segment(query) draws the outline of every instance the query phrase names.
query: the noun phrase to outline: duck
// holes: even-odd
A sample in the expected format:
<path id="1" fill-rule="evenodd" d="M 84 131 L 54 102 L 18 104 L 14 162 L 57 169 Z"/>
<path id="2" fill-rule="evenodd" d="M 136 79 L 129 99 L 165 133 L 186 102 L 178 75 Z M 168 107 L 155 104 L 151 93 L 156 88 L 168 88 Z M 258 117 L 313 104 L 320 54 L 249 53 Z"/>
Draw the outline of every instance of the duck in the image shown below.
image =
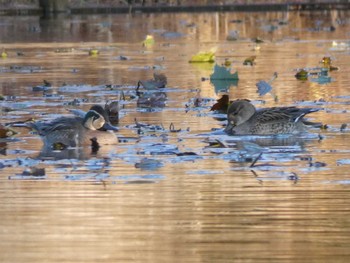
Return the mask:
<path id="1" fill-rule="evenodd" d="M 110 124 L 109 118 L 104 108 L 99 105 L 93 105 L 90 109 L 84 116 L 64 117 L 60 117 L 50 122 L 44 122 L 40 121 L 36 122 L 28 123 L 28 126 L 36 131 L 41 137 L 45 146 L 46 147 L 50 147 L 54 149 L 59 145 L 63 148 L 72 147 L 80 147 L 90 145 L 99 145 L 118 144 L 118 139 L 114 131 L 119 130 Z"/>
<path id="2" fill-rule="evenodd" d="M 145 89 L 148 90 L 155 90 L 165 88 L 167 84 L 167 78 L 164 74 L 160 73 L 154 73 L 153 75 L 154 79 L 146 80 L 139 80 L 137 84 L 136 90 L 138 91 L 139 90 L 141 86 Z"/>
<path id="3" fill-rule="evenodd" d="M 255 106 L 248 100 L 243 99 L 239 99 L 232 102 L 228 109 L 227 114 L 228 123 L 225 129 L 225 132 L 230 135 L 266 135 L 289 134 L 297 134 L 307 130 L 305 129 L 310 125 L 316 127 L 320 127 L 319 123 L 308 122 L 302 118 L 308 114 L 314 112 L 316 112 L 320 109 L 310 108 L 284 107 L 275 107 L 256 110 Z"/>

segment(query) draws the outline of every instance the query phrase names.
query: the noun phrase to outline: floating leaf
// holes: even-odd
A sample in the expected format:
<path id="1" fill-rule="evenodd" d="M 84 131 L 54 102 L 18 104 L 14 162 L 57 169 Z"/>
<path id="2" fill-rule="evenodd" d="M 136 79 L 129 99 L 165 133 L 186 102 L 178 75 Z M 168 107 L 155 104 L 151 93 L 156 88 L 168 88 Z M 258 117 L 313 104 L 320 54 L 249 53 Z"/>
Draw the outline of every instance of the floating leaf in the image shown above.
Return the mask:
<path id="1" fill-rule="evenodd" d="M 222 92 L 226 92 L 230 87 L 231 86 L 237 86 L 238 80 L 239 80 L 238 76 L 238 72 L 233 73 L 233 75 L 230 71 L 230 68 L 228 68 L 224 66 L 220 66 L 216 64 L 214 67 L 214 71 L 212 75 L 210 77 L 210 82 L 214 85 L 216 93 Z"/>
<path id="2" fill-rule="evenodd" d="M 332 62 L 330 57 L 323 57 L 322 61 L 321 61 L 324 65 L 325 66 L 327 67 L 331 65 L 331 61 Z"/>
<path id="3" fill-rule="evenodd" d="M 236 72 L 232 74 L 230 71 L 230 69 L 225 67 L 226 66 L 220 66 L 216 64 L 215 64 L 214 68 L 214 72 L 213 73 L 210 77 L 210 80 L 238 80 L 238 73 L 236 70 Z"/>
<path id="4" fill-rule="evenodd" d="M 258 89 L 259 96 L 262 96 L 268 93 L 272 90 L 272 86 L 268 83 L 265 81 L 259 81 L 256 85 Z"/>
<path id="5" fill-rule="evenodd" d="M 339 68 L 332 65 L 331 66 L 332 62 L 331 57 L 323 57 L 322 61 L 321 62 L 325 68 L 329 69 L 331 71 L 336 70 L 340 69 Z"/>
<path id="6" fill-rule="evenodd" d="M 97 56 L 99 54 L 99 50 L 95 49 L 91 49 L 90 51 L 89 49 L 89 55 L 92 56 Z"/>
<path id="7" fill-rule="evenodd" d="M 1 53 L 1 58 L 7 58 L 8 55 L 6 51 L 4 49 Z"/>
<path id="8" fill-rule="evenodd" d="M 215 52 L 211 51 L 207 51 L 209 52 L 200 52 L 193 56 L 192 57 L 189 62 L 192 63 L 205 62 L 209 63 L 213 63 L 215 60 Z"/>
<path id="9" fill-rule="evenodd" d="M 225 58 L 225 60 L 223 64 L 225 67 L 230 67 L 232 63 L 230 63 L 232 62 L 228 60 L 230 59 Z"/>
<path id="10" fill-rule="evenodd" d="M 256 84 L 257 88 L 257 92 L 258 92 L 260 96 L 262 96 L 268 93 L 271 93 L 275 99 L 276 101 L 277 97 L 272 93 L 272 86 L 270 85 L 277 77 L 278 75 L 276 71 L 273 75 L 273 76 L 268 82 L 264 81 L 260 81 L 257 83 Z"/>
<path id="11" fill-rule="evenodd" d="M 256 56 L 253 56 L 246 58 L 243 63 L 243 65 L 249 65 L 253 66 L 255 63 Z"/>
<path id="12" fill-rule="evenodd" d="M 306 80 L 308 79 L 308 75 L 309 75 L 308 71 L 307 71 L 303 69 L 302 69 L 298 71 L 295 75 L 296 78 L 300 80 Z"/>
<path id="13" fill-rule="evenodd" d="M 147 35 L 144 41 L 142 42 L 143 46 L 148 47 L 150 47 L 154 45 L 155 43 L 154 37 L 151 35 Z"/>
<path id="14" fill-rule="evenodd" d="M 226 80 L 212 79 L 211 82 L 212 86 L 213 84 L 215 88 L 215 92 L 218 93 L 223 92 L 227 92 L 230 87 L 233 86 L 237 86 L 238 84 L 238 79 Z"/>
<path id="15" fill-rule="evenodd" d="M 229 104 L 229 96 L 226 94 L 224 94 L 221 98 L 217 100 L 217 103 L 216 103 L 212 106 L 210 110 L 213 111 L 221 111 L 226 112 L 228 108 Z"/>

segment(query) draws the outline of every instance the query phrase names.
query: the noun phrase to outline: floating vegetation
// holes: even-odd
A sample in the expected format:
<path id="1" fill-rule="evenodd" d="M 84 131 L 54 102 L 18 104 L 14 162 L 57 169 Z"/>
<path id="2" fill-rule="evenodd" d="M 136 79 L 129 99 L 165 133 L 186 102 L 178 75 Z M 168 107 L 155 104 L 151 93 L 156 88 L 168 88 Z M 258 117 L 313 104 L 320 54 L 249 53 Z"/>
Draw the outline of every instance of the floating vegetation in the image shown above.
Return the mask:
<path id="1" fill-rule="evenodd" d="M 96 56 L 100 54 L 100 51 L 97 49 L 90 49 L 89 51 L 89 55 L 92 56 Z"/>
<path id="2" fill-rule="evenodd" d="M 147 35 L 143 42 L 142 43 L 143 46 L 146 47 L 152 47 L 155 43 L 154 37 L 151 35 Z"/>
<path id="3" fill-rule="evenodd" d="M 209 63 L 214 63 L 215 61 L 215 49 L 214 49 L 210 51 L 203 51 L 196 54 L 192 56 L 192 58 L 188 61 L 191 63 L 204 63 L 202 62 Z"/>
<path id="4" fill-rule="evenodd" d="M 247 58 L 246 58 L 243 63 L 243 65 L 248 65 L 252 66 L 256 64 L 255 62 L 256 56 L 252 56 Z"/>
<path id="5" fill-rule="evenodd" d="M 257 90 L 258 94 L 259 92 L 259 96 L 263 96 L 268 93 L 270 93 L 273 97 L 275 101 L 277 101 L 277 97 L 272 90 L 272 88 L 271 83 L 278 77 L 278 73 L 276 72 L 275 71 L 271 79 L 268 81 L 267 82 L 262 80 L 257 83 L 256 82 Z"/>
<path id="6" fill-rule="evenodd" d="M 339 68 L 335 66 L 332 65 L 332 61 L 331 57 L 323 57 L 322 61 L 320 62 L 324 65 L 322 66 L 326 68 L 330 71 L 339 70 Z"/>
<path id="7" fill-rule="evenodd" d="M 8 57 L 8 53 L 4 50 L 3 49 L 0 55 L 1 57 L 2 58 L 4 59 Z"/>
<path id="8" fill-rule="evenodd" d="M 229 99 L 229 95 L 225 94 L 219 99 L 218 99 L 216 103 L 211 107 L 210 111 L 216 111 L 226 113 L 230 103 Z"/>
<path id="9" fill-rule="evenodd" d="M 309 75 L 309 72 L 304 69 L 300 69 L 295 75 L 295 77 L 299 80 L 307 80 Z"/>

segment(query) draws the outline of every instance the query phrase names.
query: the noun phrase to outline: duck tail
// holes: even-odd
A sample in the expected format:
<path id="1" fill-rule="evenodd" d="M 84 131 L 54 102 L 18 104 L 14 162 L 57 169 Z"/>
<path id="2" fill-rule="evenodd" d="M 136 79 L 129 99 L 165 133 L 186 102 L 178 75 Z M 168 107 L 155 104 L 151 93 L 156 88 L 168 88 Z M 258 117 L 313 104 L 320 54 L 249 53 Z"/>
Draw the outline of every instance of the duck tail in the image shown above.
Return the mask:
<path id="1" fill-rule="evenodd" d="M 299 114 L 294 120 L 294 122 L 297 122 L 301 120 L 305 115 L 315 112 L 319 111 L 321 109 L 311 108 L 303 108 L 305 109 L 300 109 L 300 113 Z M 303 120 L 304 124 L 306 121 Z"/>

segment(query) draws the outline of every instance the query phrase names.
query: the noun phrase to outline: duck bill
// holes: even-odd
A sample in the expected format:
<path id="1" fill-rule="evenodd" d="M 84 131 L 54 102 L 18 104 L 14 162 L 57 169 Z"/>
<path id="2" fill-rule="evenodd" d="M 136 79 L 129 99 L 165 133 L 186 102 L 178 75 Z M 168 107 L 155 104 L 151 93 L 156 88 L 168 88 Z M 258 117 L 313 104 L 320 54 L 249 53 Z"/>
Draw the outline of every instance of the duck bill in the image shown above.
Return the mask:
<path id="1" fill-rule="evenodd" d="M 118 128 L 114 126 L 109 123 L 106 122 L 103 126 L 102 128 L 106 130 L 118 131 L 119 129 Z"/>
<path id="2" fill-rule="evenodd" d="M 229 122 L 228 123 L 224 130 L 227 134 L 233 134 L 233 130 L 232 132 L 233 128 L 237 125 L 235 125 Z"/>

